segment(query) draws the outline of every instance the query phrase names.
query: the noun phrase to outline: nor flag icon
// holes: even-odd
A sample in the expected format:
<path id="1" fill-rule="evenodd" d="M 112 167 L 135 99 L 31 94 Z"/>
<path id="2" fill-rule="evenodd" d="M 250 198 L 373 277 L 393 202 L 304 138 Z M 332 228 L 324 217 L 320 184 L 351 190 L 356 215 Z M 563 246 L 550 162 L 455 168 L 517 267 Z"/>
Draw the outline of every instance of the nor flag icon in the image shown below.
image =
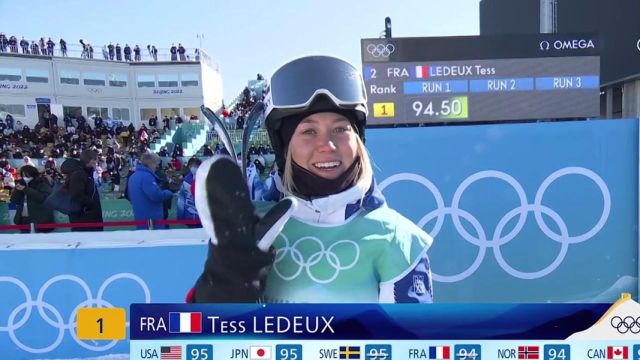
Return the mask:
<path id="1" fill-rule="evenodd" d="M 169 312 L 169 333 L 202 333 L 202 312 Z"/>
<path id="2" fill-rule="evenodd" d="M 272 359 L 271 347 L 269 346 L 251 346 L 250 349 L 250 359 L 253 360 L 268 360 Z"/>

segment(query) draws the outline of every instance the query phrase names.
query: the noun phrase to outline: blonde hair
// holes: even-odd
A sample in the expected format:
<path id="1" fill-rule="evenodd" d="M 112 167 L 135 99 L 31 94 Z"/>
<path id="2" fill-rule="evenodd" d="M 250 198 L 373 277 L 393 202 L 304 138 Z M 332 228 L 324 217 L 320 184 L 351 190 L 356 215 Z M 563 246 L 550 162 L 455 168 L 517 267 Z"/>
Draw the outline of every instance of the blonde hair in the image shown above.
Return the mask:
<path id="1" fill-rule="evenodd" d="M 373 176 L 373 171 L 369 155 L 360 137 L 356 134 L 356 153 L 359 160 L 359 166 L 358 173 L 356 176 L 355 183 L 358 183 L 363 180 L 369 181 Z M 285 155 L 285 167 L 283 171 L 282 182 L 283 191 L 285 195 L 289 195 L 295 193 L 296 187 L 293 178 L 293 168 L 292 163 L 293 163 L 291 147 L 291 142 L 290 142 Z M 362 200 L 369 188 L 369 183 L 364 188 L 361 197 Z"/>

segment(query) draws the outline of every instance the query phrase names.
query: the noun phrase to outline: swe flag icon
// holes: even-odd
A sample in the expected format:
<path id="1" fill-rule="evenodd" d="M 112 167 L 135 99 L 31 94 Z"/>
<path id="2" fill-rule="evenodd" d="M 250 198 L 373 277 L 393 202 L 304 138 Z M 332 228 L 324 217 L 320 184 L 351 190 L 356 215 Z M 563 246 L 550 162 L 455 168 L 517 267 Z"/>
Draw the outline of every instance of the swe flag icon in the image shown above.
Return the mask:
<path id="1" fill-rule="evenodd" d="M 428 76 L 428 68 L 429 67 L 420 65 L 415 67 L 416 78 L 427 78 Z"/>
<path id="2" fill-rule="evenodd" d="M 169 312 L 169 333 L 202 333 L 202 312 Z"/>

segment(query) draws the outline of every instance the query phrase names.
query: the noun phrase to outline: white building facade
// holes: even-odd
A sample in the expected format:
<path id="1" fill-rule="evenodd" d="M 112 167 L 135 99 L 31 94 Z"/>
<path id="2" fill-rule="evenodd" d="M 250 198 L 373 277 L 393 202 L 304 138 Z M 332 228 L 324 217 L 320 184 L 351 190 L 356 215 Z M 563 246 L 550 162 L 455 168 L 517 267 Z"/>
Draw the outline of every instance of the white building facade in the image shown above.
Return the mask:
<path id="1" fill-rule="evenodd" d="M 176 62 L 121 62 L 92 59 L 20 55 L 0 53 L 0 118 L 8 113 L 25 125 L 32 127 L 42 119 L 43 111 L 48 110 L 58 116 L 60 126 L 65 113 L 75 117 L 80 113 L 88 119 L 94 115 L 121 121 L 126 125 L 131 122 L 138 127 L 155 114 L 160 121 L 165 116 L 171 118 L 178 115 L 187 120 L 193 115 L 203 120 L 199 107 L 204 104 L 215 111 L 222 105 L 222 79 L 217 65 L 202 51 L 200 61 Z"/>

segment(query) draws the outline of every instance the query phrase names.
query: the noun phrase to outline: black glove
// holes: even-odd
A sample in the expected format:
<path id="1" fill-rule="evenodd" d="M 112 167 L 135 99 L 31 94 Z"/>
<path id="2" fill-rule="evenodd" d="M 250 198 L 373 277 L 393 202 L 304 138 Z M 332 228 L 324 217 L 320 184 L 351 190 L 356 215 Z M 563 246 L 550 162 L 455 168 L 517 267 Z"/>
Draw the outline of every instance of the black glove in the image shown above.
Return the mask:
<path id="1" fill-rule="evenodd" d="M 295 208 L 295 200 L 287 198 L 279 202 L 262 219 L 255 214 L 255 208 L 250 199 L 248 187 L 239 167 L 232 159 L 226 156 L 215 156 L 199 167 L 196 177 L 196 204 L 203 226 L 212 236 L 203 273 L 196 282 L 191 302 L 242 302 L 246 303 L 257 302 L 260 298 L 264 289 L 266 275 L 275 255 L 271 245 Z"/>

